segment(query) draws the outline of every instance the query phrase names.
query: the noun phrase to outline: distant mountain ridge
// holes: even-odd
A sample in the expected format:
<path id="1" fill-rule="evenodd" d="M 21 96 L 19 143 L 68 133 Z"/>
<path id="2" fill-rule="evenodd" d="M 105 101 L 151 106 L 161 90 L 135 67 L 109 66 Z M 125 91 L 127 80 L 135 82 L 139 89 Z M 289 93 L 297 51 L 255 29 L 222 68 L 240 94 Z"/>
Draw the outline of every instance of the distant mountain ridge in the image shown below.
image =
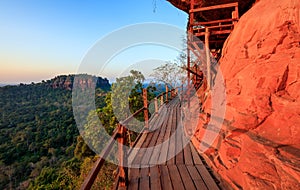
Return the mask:
<path id="1" fill-rule="evenodd" d="M 75 85 L 76 87 L 85 88 L 92 88 L 90 87 L 100 88 L 104 90 L 109 90 L 111 86 L 109 83 L 109 80 L 106 78 L 98 77 L 85 74 L 81 74 L 77 75 L 71 74 L 73 75 L 61 75 L 54 78 L 49 81 L 47 81 L 48 85 L 50 81 L 50 86 L 55 89 L 58 88 L 69 90 L 72 90 L 74 83 L 75 75 L 76 77 Z"/>
<path id="2" fill-rule="evenodd" d="M 105 91 L 106 91 L 110 90 L 111 86 L 108 79 L 106 78 L 99 77 L 86 74 L 82 74 L 74 75 L 76 74 L 72 74 L 68 75 L 60 75 L 53 78 L 49 80 L 42 80 L 41 82 L 37 83 L 31 82 L 33 83 L 29 84 L 20 83 L 19 86 L 40 85 L 44 85 L 51 88 L 56 89 L 60 89 L 71 90 L 73 89 L 74 79 L 76 78 L 75 86 L 83 89 L 88 88 L 94 87 L 96 88 L 100 88 Z M 1 84 L 0 83 L 0 87 L 11 86 L 15 86 L 17 85 Z"/>
<path id="3" fill-rule="evenodd" d="M 17 84 L 4 84 L 0 83 L 0 87 L 9 86 L 13 86 Z"/>

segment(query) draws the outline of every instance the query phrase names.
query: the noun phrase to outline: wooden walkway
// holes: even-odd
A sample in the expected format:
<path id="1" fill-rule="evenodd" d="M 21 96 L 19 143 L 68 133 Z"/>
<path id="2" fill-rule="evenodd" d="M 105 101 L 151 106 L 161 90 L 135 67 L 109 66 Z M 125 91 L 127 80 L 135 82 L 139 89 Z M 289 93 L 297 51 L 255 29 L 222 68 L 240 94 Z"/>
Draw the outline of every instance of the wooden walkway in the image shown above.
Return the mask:
<path id="1" fill-rule="evenodd" d="M 184 135 L 183 128 L 180 121 L 181 116 L 180 103 L 179 98 L 175 98 L 167 104 L 161 108 L 160 113 L 153 117 L 149 124 L 149 132 L 142 134 L 135 145 L 134 148 L 129 151 L 128 161 L 132 166 L 128 170 L 128 184 L 127 189 L 132 190 L 139 189 L 143 190 L 152 189 L 187 189 L 185 190 L 201 189 L 214 190 L 219 188 L 215 181 L 203 163 L 202 159 L 193 146 Z"/>

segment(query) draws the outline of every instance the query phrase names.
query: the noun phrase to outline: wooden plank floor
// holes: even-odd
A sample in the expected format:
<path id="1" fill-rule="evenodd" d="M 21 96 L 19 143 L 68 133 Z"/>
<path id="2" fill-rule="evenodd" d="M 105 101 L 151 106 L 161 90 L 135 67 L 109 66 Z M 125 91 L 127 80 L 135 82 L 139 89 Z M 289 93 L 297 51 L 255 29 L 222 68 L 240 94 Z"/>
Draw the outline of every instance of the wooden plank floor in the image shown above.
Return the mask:
<path id="1" fill-rule="evenodd" d="M 187 141 L 184 135 L 180 120 L 181 115 L 179 98 L 175 98 L 162 108 L 157 116 L 149 123 L 150 129 L 149 133 L 144 133 L 134 147 L 138 149 L 131 150 L 127 160 L 134 166 L 128 169 L 128 175 L 129 181 L 127 189 L 132 190 L 142 189 L 140 190 L 152 189 L 157 190 L 162 189 L 166 190 L 175 189 L 197 190 L 195 189 L 211 190 L 220 189 L 204 165 L 199 155 L 191 143 Z"/>

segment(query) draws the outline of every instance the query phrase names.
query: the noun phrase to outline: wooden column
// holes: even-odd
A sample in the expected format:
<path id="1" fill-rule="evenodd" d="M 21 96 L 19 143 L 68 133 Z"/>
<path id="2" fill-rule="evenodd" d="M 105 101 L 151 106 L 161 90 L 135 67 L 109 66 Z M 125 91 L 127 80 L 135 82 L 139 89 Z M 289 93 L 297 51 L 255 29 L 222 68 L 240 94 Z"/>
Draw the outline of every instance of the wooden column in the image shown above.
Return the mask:
<path id="1" fill-rule="evenodd" d="M 190 108 L 190 94 L 191 86 L 190 82 L 191 76 L 190 70 L 191 64 L 191 53 L 189 48 L 189 44 L 191 44 L 193 40 L 194 36 L 193 30 L 194 22 L 194 12 L 190 12 L 189 15 L 189 25 L 188 30 L 189 30 L 188 34 L 187 47 L 187 65 L 188 69 L 187 74 L 187 90 L 186 94 L 187 98 L 188 108 Z M 190 9 L 192 10 L 194 9 L 195 1 L 196 0 L 191 0 L 190 3 Z"/>
<path id="2" fill-rule="evenodd" d="M 191 53 L 189 47 L 187 50 L 187 65 L 188 69 L 187 74 L 187 88 L 186 95 L 188 106 L 189 109 L 190 107 L 190 90 L 191 86 L 190 81 L 191 77 L 190 68 L 190 64 L 191 60 L 190 55 Z M 189 41 L 188 44 L 189 46 Z"/>
<path id="3" fill-rule="evenodd" d="M 168 86 L 166 84 L 166 104 L 168 101 Z"/>
<path id="4" fill-rule="evenodd" d="M 158 113 L 158 100 L 156 96 L 154 100 L 155 109 L 155 113 Z"/>
<path id="5" fill-rule="evenodd" d="M 125 151 L 126 135 L 126 129 L 123 125 L 119 124 L 118 125 L 118 144 L 119 162 L 119 187 L 126 187 L 128 179 L 127 176 L 127 168 L 125 167 L 126 165 L 127 160 L 127 156 Z"/>
<path id="6" fill-rule="evenodd" d="M 209 38 L 210 32 L 209 34 L 209 30 L 206 26 L 205 33 L 205 40 L 206 54 L 207 70 L 207 89 L 210 90 L 211 84 L 211 66 L 210 55 L 209 42 Z"/>
<path id="7" fill-rule="evenodd" d="M 236 19 L 239 19 L 239 14 L 238 3 L 235 7 L 236 17 Z"/>
<path id="8" fill-rule="evenodd" d="M 232 17 L 234 26 L 236 25 L 239 19 L 239 14 L 238 10 L 239 12 L 238 7 L 238 3 L 236 6 L 235 4 L 235 9 L 232 13 Z"/>
<path id="9" fill-rule="evenodd" d="M 148 112 L 148 106 L 147 93 L 147 89 L 143 89 L 143 95 L 144 109 L 144 117 L 145 123 L 145 127 L 147 130 L 149 126 L 148 125 L 149 116 L 148 114 L 149 110 Z"/>
<path id="10" fill-rule="evenodd" d="M 164 103 L 163 95 L 161 95 L 160 98 L 161 102 L 160 105 L 161 107 Z"/>

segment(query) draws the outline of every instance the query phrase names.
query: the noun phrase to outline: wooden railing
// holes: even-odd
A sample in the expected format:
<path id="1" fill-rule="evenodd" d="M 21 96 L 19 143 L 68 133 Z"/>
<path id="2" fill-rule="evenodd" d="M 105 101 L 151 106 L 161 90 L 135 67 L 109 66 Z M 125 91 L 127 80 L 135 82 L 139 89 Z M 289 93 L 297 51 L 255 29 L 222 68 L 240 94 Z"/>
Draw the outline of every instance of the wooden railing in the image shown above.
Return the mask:
<path id="1" fill-rule="evenodd" d="M 191 59 L 190 56 L 190 52 L 194 52 L 192 53 L 199 58 L 197 59 L 203 59 L 200 52 L 202 52 L 195 41 L 200 39 L 198 39 L 193 36 L 204 38 L 205 50 L 210 50 L 210 44 L 223 43 L 228 35 L 232 32 L 233 28 L 239 19 L 239 15 L 238 2 L 231 3 L 211 6 L 205 7 L 195 8 L 195 0 L 191 0 L 191 4 L 189 14 L 189 25 L 188 27 L 189 33 L 194 35 L 189 35 L 187 47 L 188 55 L 187 57 L 188 61 L 188 78 L 189 80 L 191 71 L 190 64 Z M 200 14 L 205 11 L 213 11 L 219 9 L 234 9 L 227 11 L 232 14 L 227 16 L 232 18 L 224 18 L 220 20 L 211 20 L 204 22 L 199 22 L 195 21 L 197 14 Z M 212 80 L 213 76 L 211 76 L 211 68 L 210 51 L 205 51 L 206 56 L 206 60 L 198 60 L 205 64 L 206 61 L 207 77 L 207 81 L 208 89 L 211 89 Z M 210 36 L 214 36 L 213 41 L 209 41 L 211 40 Z M 190 89 L 189 86 L 188 84 L 188 89 Z"/>
<path id="2" fill-rule="evenodd" d="M 204 22 L 198 22 L 194 21 L 194 20 L 190 21 L 189 25 L 192 29 L 195 36 L 205 36 L 208 31 L 211 35 L 227 34 L 231 33 L 233 27 L 237 22 L 239 19 L 238 6 L 238 2 L 234 2 L 236 3 L 231 3 L 212 6 L 207 7 L 195 8 L 197 9 L 192 8 L 189 12 L 191 17 L 194 18 L 194 14 L 197 13 L 201 13 L 199 12 L 214 10 L 218 9 L 233 8 L 234 10 L 232 11 L 231 18 L 222 19 L 220 20 L 216 20 Z"/>
<path id="3" fill-rule="evenodd" d="M 109 141 L 101 153 L 99 158 L 94 165 L 92 169 L 85 180 L 80 189 L 83 190 L 89 190 L 92 186 L 105 161 L 111 150 L 116 140 L 118 141 L 118 149 L 119 163 L 117 185 L 120 187 L 126 187 L 128 179 L 126 164 L 127 160 L 127 153 L 123 145 L 126 145 L 126 134 L 128 129 L 125 126 L 133 119 L 138 115 L 144 111 L 144 123 L 145 121 L 144 127 L 139 135 L 133 144 L 134 146 L 143 132 L 149 130 L 149 102 L 147 98 L 147 89 L 143 89 L 143 99 L 144 107 L 138 110 L 127 118 L 119 123 L 113 133 Z M 166 85 L 166 91 L 160 94 L 154 98 L 155 115 L 159 112 L 159 108 L 177 95 L 178 91 L 178 88 L 169 90 Z"/>

